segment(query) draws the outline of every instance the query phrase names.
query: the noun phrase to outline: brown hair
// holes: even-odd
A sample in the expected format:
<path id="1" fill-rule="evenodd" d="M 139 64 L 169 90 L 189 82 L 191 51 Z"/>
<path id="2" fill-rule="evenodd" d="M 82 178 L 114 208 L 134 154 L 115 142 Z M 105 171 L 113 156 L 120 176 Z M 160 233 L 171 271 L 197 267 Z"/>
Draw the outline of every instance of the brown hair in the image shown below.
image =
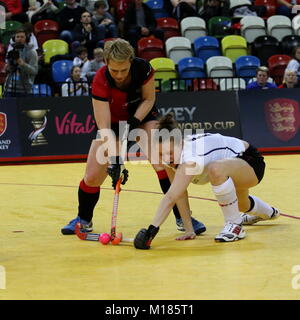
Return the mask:
<path id="1" fill-rule="evenodd" d="M 159 130 L 166 129 L 169 131 L 172 131 L 174 129 L 179 128 L 177 121 L 175 120 L 173 114 L 171 113 L 169 113 L 159 119 L 158 126 L 158 128 Z"/>

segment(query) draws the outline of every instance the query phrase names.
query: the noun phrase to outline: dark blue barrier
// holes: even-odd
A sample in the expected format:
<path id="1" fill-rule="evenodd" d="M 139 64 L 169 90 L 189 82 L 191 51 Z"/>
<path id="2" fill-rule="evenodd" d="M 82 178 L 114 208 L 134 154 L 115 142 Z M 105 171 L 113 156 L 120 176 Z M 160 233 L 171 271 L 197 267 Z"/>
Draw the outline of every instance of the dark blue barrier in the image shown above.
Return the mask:
<path id="1" fill-rule="evenodd" d="M 258 147 L 263 151 L 300 151 L 300 134 L 299 130 L 300 122 L 299 104 L 300 98 L 300 89 L 274 89 L 270 90 L 259 90 L 239 91 L 240 114 L 242 133 L 243 138 Z"/>

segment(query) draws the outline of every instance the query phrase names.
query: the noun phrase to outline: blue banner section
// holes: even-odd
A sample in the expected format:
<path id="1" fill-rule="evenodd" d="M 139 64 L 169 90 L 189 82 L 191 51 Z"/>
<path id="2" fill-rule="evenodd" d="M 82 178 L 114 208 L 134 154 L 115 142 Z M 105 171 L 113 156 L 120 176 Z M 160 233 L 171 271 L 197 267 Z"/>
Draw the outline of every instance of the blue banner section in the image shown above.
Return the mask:
<path id="1" fill-rule="evenodd" d="M 259 90 L 239 91 L 239 96 L 240 114 L 242 133 L 243 138 L 259 148 L 271 148 L 290 149 L 297 146 L 300 151 L 300 134 L 299 130 L 300 124 L 300 89 L 272 89 L 270 90 Z"/>
<path id="2" fill-rule="evenodd" d="M 7 157 L 17 157 L 21 156 L 21 153 L 19 139 L 19 125 L 17 113 L 16 99 L 10 99 L 8 100 L 0 99 L 0 158 Z"/>

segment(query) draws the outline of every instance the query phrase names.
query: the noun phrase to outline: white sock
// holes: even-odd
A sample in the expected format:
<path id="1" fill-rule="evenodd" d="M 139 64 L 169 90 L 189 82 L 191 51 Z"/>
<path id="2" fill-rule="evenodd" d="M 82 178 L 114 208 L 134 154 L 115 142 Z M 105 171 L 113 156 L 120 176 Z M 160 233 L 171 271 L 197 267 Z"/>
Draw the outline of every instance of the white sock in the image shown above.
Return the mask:
<path id="1" fill-rule="evenodd" d="M 253 199 L 254 204 L 253 208 L 249 211 L 246 213 L 258 216 L 264 219 L 270 219 L 270 218 L 273 214 L 275 209 L 260 199 L 252 195 L 248 197 Z M 250 200 L 251 202 L 251 199 Z"/>
<path id="2" fill-rule="evenodd" d="M 231 178 L 229 177 L 223 184 L 216 186 L 212 186 L 212 189 L 220 206 L 223 213 L 225 222 L 231 222 L 236 224 L 240 224 L 242 223 L 242 219 L 238 206 L 238 201 L 234 184 Z"/>

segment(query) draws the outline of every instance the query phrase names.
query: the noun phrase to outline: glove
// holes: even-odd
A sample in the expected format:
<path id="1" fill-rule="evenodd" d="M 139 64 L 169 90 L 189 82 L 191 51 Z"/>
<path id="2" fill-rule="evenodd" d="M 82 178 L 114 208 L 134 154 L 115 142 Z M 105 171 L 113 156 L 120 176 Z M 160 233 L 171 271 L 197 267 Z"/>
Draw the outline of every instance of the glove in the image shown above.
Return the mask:
<path id="1" fill-rule="evenodd" d="M 152 241 L 158 232 L 159 231 L 159 227 L 156 227 L 152 225 L 151 224 L 148 228 L 148 230 L 144 228 L 139 231 L 136 236 L 134 240 L 134 245 L 136 249 L 150 249 L 150 245 Z"/>
<path id="2" fill-rule="evenodd" d="M 124 185 L 127 182 L 128 178 L 128 170 L 125 169 L 123 161 L 121 157 L 117 156 L 118 157 L 112 157 L 111 159 L 111 163 L 113 163 L 109 165 L 107 169 L 107 172 L 112 179 L 112 186 L 115 190 L 116 186 L 116 185 L 121 176 L 122 175 L 123 175 L 123 179 L 121 183 L 122 184 Z"/>
<path id="3" fill-rule="evenodd" d="M 130 131 L 140 126 L 141 122 L 140 120 L 133 116 L 131 116 L 127 121 L 127 122 L 129 126 L 129 131 Z"/>

